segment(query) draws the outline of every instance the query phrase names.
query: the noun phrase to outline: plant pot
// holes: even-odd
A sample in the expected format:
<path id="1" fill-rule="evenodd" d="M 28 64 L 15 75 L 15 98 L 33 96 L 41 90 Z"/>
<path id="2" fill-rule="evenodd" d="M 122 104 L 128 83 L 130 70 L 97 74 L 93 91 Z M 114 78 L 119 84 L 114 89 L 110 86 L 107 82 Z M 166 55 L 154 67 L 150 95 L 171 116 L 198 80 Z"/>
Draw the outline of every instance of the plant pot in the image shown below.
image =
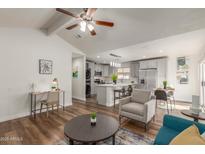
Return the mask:
<path id="1" fill-rule="evenodd" d="M 115 80 L 112 82 L 115 84 L 118 82 Z"/>
<path id="2" fill-rule="evenodd" d="M 168 87 L 164 86 L 164 90 L 165 89 Z"/>
<path id="3" fill-rule="evenodd" d="M 94 118 L 90 118 L 91 124 L 93 126 L 97 125 L 96 124 L 97 119 L 96 118 L 92 119 Z"/>

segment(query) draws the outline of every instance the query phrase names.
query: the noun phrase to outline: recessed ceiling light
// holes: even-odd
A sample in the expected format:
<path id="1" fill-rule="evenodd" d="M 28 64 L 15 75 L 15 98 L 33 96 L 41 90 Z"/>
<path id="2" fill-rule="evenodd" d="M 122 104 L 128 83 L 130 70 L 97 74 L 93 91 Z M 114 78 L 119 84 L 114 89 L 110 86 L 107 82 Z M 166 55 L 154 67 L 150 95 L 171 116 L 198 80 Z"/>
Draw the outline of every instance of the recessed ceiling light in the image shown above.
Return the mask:
<path id="1" fill-rule="evenodd" d="M 100 56 L 97 56 L 97 58 L 100 58 Z"/>
<path id="2" fill-rule="evenodd" d="M 163 50 L 160 50 L 160 53 L 163 53 Z"/>
<path id="3" fill-rule="evenodd" d="M 94 30 L 94 27 L 90 24 L 87 25 L 89 30 L 92 31 Z"/>
<path id="4" fill-rule="evenodd" d="M 146 56 L 143 56 L 143 58 L 146 58 Z"/>

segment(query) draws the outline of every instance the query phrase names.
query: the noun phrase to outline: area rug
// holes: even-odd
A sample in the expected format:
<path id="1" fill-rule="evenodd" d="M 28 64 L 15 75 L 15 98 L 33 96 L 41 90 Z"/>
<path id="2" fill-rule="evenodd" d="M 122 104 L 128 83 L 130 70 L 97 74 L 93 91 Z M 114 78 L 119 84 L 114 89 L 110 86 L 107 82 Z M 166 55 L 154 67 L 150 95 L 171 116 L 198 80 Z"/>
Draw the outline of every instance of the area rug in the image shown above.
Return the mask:
<path id="1" fill-rule="evenodd" d="M 172 109 L 179 110 L 188 110 L 190 107 L 190 105 L 181 105 L 177 104 L 175 105 L 176 106 L 172 105 Z M 159 108 L 166 110 L 167 110 L 167 105 L 164 103 L 158 103 L 157 107 L 158 105 L 158 109 Z M 168 108 L 171 109 L 171 105 L 169 103 Z"/>
<path id="2" fill-rule="evenodd" d="M 136 134 L 132 132 L 127 129 L 123 128 L 120 128 L 116 135 L 115 144 L 118 145 L 151 145 L 153 144 L 153 140 L 145 136 Z M 112 138 L 109 139 L 98 143 L 96 144 L 98 145 L 112 145 Z M 66 140 L 62 140 L 57 143 L 57 145 L 66 145 L 70 143 L 65 139 Z M 74 144 L 75 144 L 79 145 L 80 143 L 75 142 Z"/>

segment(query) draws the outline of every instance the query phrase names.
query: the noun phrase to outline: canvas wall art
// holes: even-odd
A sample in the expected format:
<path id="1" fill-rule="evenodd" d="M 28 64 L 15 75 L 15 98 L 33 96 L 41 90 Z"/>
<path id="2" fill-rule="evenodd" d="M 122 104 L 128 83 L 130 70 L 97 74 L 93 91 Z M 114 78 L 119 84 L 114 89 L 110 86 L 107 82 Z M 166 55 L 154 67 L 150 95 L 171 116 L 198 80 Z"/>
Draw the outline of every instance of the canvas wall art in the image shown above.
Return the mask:
<path id="1" fill-rule="evenodd" d="M 74 67 L 73 68 L 72 74 L 73 78 L 78 78 L 78 74 L 79 76 L 78 71 L 78 67 L 76 66 Z"/>
<path id="2" fill-rule="evenodd" d="M 177 74 L 176 76 L 179 84 L 188 84 L 189 82 L 189 68 L 190 64 L 188 63 L 190 63 L 190 59 L 187 57 L 178 57 L 177 60 Z"/>
<path id="3" fill-rule="evenodd" d="M 39 62 L 39 73 L 42 74 L 52 74 L 52 72 L 53 62 L 50 60 L 40 59 Z"/>

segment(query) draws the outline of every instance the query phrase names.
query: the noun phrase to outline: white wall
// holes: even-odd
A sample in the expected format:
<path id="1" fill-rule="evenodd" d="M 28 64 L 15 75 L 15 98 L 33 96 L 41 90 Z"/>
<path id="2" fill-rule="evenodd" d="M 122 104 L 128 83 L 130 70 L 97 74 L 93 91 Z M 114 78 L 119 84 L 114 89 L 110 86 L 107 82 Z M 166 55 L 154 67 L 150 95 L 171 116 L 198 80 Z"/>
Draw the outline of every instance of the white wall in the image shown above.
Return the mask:
<path id="1" fill-rule="evenodd" d="M 0 94 L 0 121 L 7 120 L 23 116 L 30 114 L 30 100 L 29 93 L 31 90 L 31 84 L 34 83 L 36 84 L 38 90 L 42 90 L 49 89 L 52 81 L 54 77 L 57 77 L 59 81 L 59 87 L 65 91 L 66 95 L 66 105 L 72 105 L 71 95 L 72 96 L 71 86 L 72 68 L 72 57 L 71 53 L 77 50 L 59 37 L 55 35 L 51 36 L 47 36 L 42 32 L 38 30 L 30 29 L 8 28 L 0 28 L 0 43 L 1 41 L 0 50 L 0 69 L 1 73 L 0 78 L 1 83 Z M 47 59 L 53 61 L 53 75 L 43 75 L 39 74 L 39 59 Z"/>
<path id="2" fill-rule="evenodd" d="M 72 66 L 74 67 L 78 67 L 78 73 L 79 71 L 78 78 L 73 78 L 72 81 L 72 97 L 77 99 L 85 101 L 86 100 L 85 87 L 85 80 L 86 78 L 85 73 L 86 75 L 85 70 L 86 68 L 85 63 L 86 65 L 86 60 L 85 56 L 79 56 L 81 57 L 73 58 L 72 61 Z"/>
<path id="3" fill-rule="evenodd" d="M 168 57 L 167 72 L 167 76 L 168 84 L 170 84 L 174 86 L 176 91 L 175 92 L 175 96 L 176 100 L 178 100 L 190 102 L 192 101 L 192 95 L 198 95 L 200 94 L 199 69 L 199 62 L 200 56 L 198 55 L 192 55 L 187 57 L 190 59 L 189 78 L 189 83 L 187 84 L 179 84 L 176 78 L 177 66 L 177 57 L 175 56 Z M 185 54 L 184 56 L 186 56 Z"/>

